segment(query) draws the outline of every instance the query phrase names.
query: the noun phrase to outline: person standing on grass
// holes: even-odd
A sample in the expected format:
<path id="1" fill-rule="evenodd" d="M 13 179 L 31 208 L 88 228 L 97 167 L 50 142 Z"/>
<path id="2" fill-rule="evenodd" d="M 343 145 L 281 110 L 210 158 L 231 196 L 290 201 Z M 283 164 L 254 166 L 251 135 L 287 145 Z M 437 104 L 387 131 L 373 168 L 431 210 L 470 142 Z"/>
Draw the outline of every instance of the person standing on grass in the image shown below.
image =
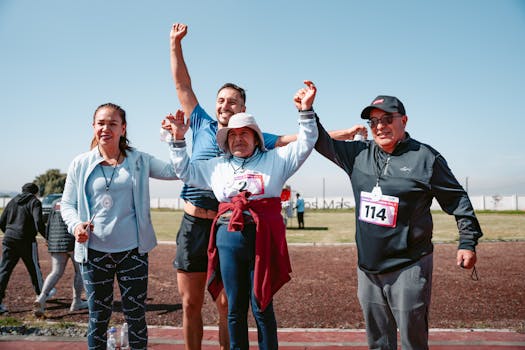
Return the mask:
<path id="1" fill-rule="evenodd" d="M 0 263 L 0 314 L 8 312 L 7 308 L 2 302 L 5 296 L 5 291 L 14 268 L 20 259 L 23 261 L 30 276 L 33 287 L 37 296 L 41 293 L 43 280 L 38 258 L 38 248 L 36 240 L 36 236 L 39 232 L 43 237 L 45 234 L 45 225 L 42 218 L 42 205 L 40 200 L 36 196 L 40 190 L 35 183 L 27 183 L 22 186 L 22 193 L 17 195 L 10 200 L 3 211 L 0 217 L 0 229 L 4 232 L 4 236 L 2 246 L 2 259 Z"/>
<path id="2" fill-rule="evenodd" d="M 358 253 L 358 296 L 364 315 L 369 347 L 376 349 L 397 349 L 397 328 L 399 332 L 403 349 L 428 349 L 428 320 L 431 295 L 433 257 L 431 204 L 434 197 L 445 212 L 455 216 L 459 233 L 459 245 L 456 257 L 456 265 L 469 269 L 474 268 L 477 260 L 475 248 L 482 233 L 472 205 L 467 194 L 455 178 L 443 156 L 433 148 L 412 138 L 405 130 L 408 119 L 404 106 L 397 97 L 380 95 L 361 112 L 361 118 L 367 120 L 374 140 L 343 142 L 332 140 L 318 121 L 319 135 L 315 148 L 321 154 L 343 169 L 350 177 L 356 205 L 356 241 Z M 356 126 L 354 130 L 366 132 L 365 126 Z"/>
<path id="3" fill-rule="evenodd" d="M 297 214 L 298 224 L 298 228 L 300 229 L 304 229 L 304 213 L 305 209 L 304 200 L 300 195 L 298 192 L 296 195 L 297 198 L 295 207 Z"/>

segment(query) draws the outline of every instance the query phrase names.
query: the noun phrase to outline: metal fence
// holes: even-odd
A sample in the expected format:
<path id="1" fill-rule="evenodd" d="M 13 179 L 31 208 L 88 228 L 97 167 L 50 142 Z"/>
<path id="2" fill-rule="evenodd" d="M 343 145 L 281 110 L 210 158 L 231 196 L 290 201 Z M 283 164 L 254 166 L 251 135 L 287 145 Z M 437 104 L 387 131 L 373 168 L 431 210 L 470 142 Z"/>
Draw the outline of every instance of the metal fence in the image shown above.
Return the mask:
<path id="1" fill-rule="evenodd" d="M 493 210 L 497 211 L 510 210 L 521 210 L 525 211 L 525 196 L 520 196 L 516 195 L 506 196 L 495 195 L 493 196 L 471 196 L 470 199 L 475 210 Z M 304 197 L 305 209 L 346 209 L 355 208 L 354 197 Z M 179 198 L 150 198 L 150 208 L 157 209 L 165 208 L 170 209 L 183 209 L 184 201 Z M 11 198 L 0 198 L 0 208 L 4 208 Z M 432 210 L 440 210 L 440 207 L 435 198 L 432 205 Z"/>
<path id="2" fill-rule="evenodd" d="M 525 196 L 512 195 L 510 196 L 498 196 L 471 196 L 470 199 L 475 210 L 493 210 L 497 211 L 512 210 L 521 210 L 525 211 Z M 355 208 L 355 202 L 353 197 L 329 197 L 323 198 L 316 197 L 312 198 L 304 198 L 306 208 L 315 209 L 344 209 Z M 434 199 L 431 208 L 436 211 L 441 209 L 436 199 Z"/>

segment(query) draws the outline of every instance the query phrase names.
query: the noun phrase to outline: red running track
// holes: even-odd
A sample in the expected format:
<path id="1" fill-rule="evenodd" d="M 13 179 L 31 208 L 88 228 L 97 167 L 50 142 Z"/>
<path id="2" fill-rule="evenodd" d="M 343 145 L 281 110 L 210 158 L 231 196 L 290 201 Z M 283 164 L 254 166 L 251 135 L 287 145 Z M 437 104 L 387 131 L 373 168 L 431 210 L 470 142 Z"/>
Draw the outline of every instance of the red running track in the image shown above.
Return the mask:
<path id="1" fill-rule="evenodd" d="M 525 335 L 511 330 L 431 329 L 430 334 L 430 350 L 506 350 L 525 349 Z M 312 329 L 279 329 L 279 348 L 286 350 L 321 350 L 348 349 L 363 350 L 368 349 L 364 330 Z M 75 350 L 86 349 L 86 338 L 47 337 L 0 336 L 0 349 L 5 350 L 23 349 L 28 350 L 34 349 L 38 350 L 61 349 Z M 149 327 L 149 349 L 162 350 L 184 350 L 184 345 L 181 328 L 169 327 Z M 203 339 L 203 350 L 216 350 L 218 346 L 218 335 L 216 327 L 206 327 Z M 250 330 L 251 349 L 257 349 L 257 337 L 256 330 Z"/>

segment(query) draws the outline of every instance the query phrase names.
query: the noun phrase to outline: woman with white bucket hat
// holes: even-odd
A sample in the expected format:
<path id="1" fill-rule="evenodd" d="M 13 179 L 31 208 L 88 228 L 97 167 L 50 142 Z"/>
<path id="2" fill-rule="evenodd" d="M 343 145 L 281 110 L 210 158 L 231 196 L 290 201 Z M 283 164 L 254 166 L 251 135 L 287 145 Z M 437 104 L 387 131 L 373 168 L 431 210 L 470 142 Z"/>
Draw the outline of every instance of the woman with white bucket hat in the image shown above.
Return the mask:
<path id="1" fill-rule="evenodd" d="M 175 140 L 170 144 L 172 161 L 175 171 L 182 181 L 193 186 L 212 190 L 220 203 L 218 213 L 214 220 L 208 250 L 208 290 L 215 299 L 224 286 L 228 300 L 228 323 L 231 349 L 249 349 L 247 313 L 250 304 L 257 324 L 260 349 L 278 349 L 277 327 L 272 300 L 274 295 L 290 278 L 291 267 L 285 235 L 285 229 L 281 213 L 280 193 L 284 184 L 299 168 L 310 154 L 316 142 L 318 133 L 312 106 L 317 89 L 311 81 L 305 81 L 306 87 L 299 90 L 293 98 L 299 112 L 299 131 L 297 140 L 285 146 L 268 151 L 264 146 L 262 134 L 253 116 L 245 113 L 232 115 L 227 126 L 217 132 L 217 143 L 225 155 L 213 159 L 189 162 L 184 135 L 189 126 L 182 111 L 178 111 L 175 116 L 170 115 L 162 123 L 164 128 L 170 130 Z"/>

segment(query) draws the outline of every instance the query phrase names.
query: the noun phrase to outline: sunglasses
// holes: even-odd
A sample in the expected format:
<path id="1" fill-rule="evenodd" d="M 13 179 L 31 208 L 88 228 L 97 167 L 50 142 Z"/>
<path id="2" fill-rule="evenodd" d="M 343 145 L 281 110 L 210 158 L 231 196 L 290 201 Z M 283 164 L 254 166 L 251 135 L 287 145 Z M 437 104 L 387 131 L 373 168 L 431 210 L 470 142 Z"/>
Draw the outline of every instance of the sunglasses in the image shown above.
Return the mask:
<path id="1" fill-rule="evenodd" d="M 402 117 L 402 115 L 398 114 L 397 115 L 393 114 L 386 114 L 379 118 L 371 118 L 367 121 L 368 125 L 372 128 L 375 128 L 380 123 L 384 125 L 389 125 L 393 123 L 393 119 L 398 117 Z"/>

